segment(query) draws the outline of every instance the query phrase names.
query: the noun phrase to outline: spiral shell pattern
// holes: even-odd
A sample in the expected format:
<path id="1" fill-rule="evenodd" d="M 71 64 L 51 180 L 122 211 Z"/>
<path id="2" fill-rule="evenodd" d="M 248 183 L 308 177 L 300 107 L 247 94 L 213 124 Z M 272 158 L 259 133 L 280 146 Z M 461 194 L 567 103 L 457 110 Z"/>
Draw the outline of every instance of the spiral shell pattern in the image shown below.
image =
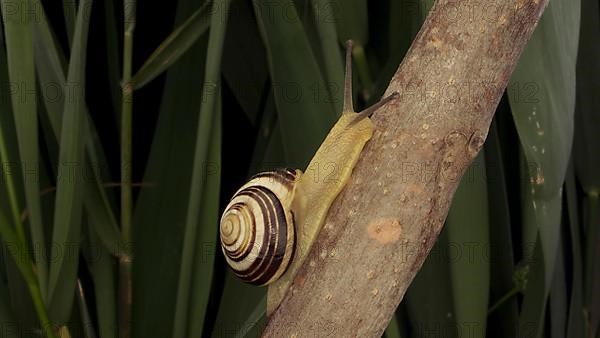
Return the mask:
<path id="1" fill-rule="evenodd" d="M 278 279 L 286 270 L 294 254 L 296 237 L 293 212 L 291 207 L 295 192 L 295 183 L 301 172 L 290 169 L 278 169 L 271 171 L 260 173 L 254 176 L 236 192 L 227 206 L 221 218 L 220 227 L 221 246 L 227 262 L 237 276 L 247 282 L 258 285 L 266 285 Z"/>

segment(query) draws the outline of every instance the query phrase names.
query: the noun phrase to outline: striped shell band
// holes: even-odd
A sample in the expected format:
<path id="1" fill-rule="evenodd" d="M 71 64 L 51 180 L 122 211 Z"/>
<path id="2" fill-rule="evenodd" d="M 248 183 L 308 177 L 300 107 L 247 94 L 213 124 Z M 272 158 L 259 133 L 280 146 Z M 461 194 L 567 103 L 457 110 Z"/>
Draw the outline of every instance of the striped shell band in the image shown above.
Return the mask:
<path id="1" fill-rule="evenodd" d="M 293 213 L 291 207 L 295 192 L 295 183 L 300 173 L 290 169 L 278 169 L 271 171 L 260 173 L 254 176 L 236 192 L 227 206 L 221 218 L 220 229 L 221 246 L 227 262 L 236 275 L 247 282 L 258 285 L 266 285 L 278 279 L 286 270 L 294 254 L 296 236 Z"/>

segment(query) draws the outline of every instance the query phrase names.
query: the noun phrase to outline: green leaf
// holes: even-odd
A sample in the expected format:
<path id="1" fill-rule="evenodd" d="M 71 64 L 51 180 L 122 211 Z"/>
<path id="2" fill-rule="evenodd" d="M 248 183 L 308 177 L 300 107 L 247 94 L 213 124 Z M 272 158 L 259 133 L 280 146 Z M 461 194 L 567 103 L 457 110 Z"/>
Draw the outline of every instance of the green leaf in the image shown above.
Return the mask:
<path id="1" fill-rule="evenodd" d="M 484 150 L 475 159 L 464 175 L 455 193 L 449 213 L 446 220 L 446 227 L 449 243 L 449 252 L 458 254 L 454 257 L 450 256 L 450 267 L 454 304 L 455 323 L 460 336 L 486 337 L 486 325 L 490 279 L 490 263 L 488 254 L 490 245 L 489 236 L 490 223 L 488 208 L 487 174 L 484 159 Z"/>
<path id="2" fill-rule="evenodd" d="M 514 263 L 513 247 L 509 205 L 509 195 L 507 189 L 507 182 L 502 155 L 501 141 L 498 131 L 498 124 L 495 117 L 490 127 L 485 149 L 485 153 L 487 176 L 489 209 L 490 259 L 494 267 L 490 269 L 490 303 L 494 303 L 499 300 L 513 288 L 512 275 L 515 268 Z M 511 298 L 504 303 L 488 317 L 488 335 L 500 338 L 515 336 L 518 316 L 517 299 Z M 508 106 L 495 114 L 509 113 Z"/>
<path id="3" fill-rule="evenodd" d="M 130 82 L 133 89 L 139 89 L 162 73 L 178 60 L 198 39 L 208 29 L 213 12 L 210 11 L 210 2 L 206 2 L 199 8 L 180 26 L 171 33 L 157 48 L 132 78 Z M 223 18 L 222 8 L 212 8 L 218 10 L 217 15 Z"/>
<path id="4" fill-rule="evenodd" d="M 91 0 L 82 0 L 77 17 L 70 63 L 68 71 L 67 82 L 72 88 L 68 91 L 71 95 L 65 100 L 65 104 L 61 130 L 59 162 L 54 219 L 52 255 L 48 293 L 51 312 L 55 323 L 62 324 L 68 320 L 70 313 L 75 289 L 79 251 L 79 239 L 82 210 L 82 181 L 84 173 L 83 168 L 84 152 L 85 76 L 86 54 L 87 40 L 91 10 Z"/>
<path id="5" fill-rule="evenodd" d="M 310 0 L 312 7 L 312 13 L 313 13 L 320 44 L 320 49 L 323 55 L 326 79 L 331 99 L 334 104 L 334 111 L 341 112 L 343 107 L 344 79 L 344 65 L 342 61 L 342 54 L 339 47 L 337 30 L 333 18 L 334 14 L 331 0 Z"/>
<path id="6" fill-rule="evenodd" d="M 120 59 L 119 40 L 117 30 L 118 25 L 115 15 L 115 0 L 105 0 L 103 3 L 104 10 L 106 46 L 106 56 L 108 71 L 109 86 L 111 95 L 112 107 L 115 112 L 115 120 L 117 121 L 117 125 L 120 125 L 120 118 L 116 112 L 120 112 L 121 104 L 121 95 L 120 72 L 121 68 Z"/>
<path id="7" fill-rule="evenodd" d="M 220 88 L 214 107 L 214 115 L 210 132 L 208 156 L 206 160 L 205 188 L 202 194 L 200 212 L 200 223 L 201 227 L 197 233 L 196 246 L 194 257 L 192 281 L 193 286 L 190 295 L 190 305 L 188 325 L 188 337 L 198 337 L 202 336 L 206 314 L 207 304 L 211 296 L 215 255 L 218 251 L 216 238 L 218 233 L 221 172 L 221 166 L 222 110 Z"/>
<path id="8" fill-rule="evenodd" d="M 95 338 L 95 333 L 92 321 L 89 312 L 88 307 L 83 288 L 81 281 L 77 280 L 77 289 L 76 294 L 77 292 L 78 305 L 83 333 L 83 337 L 88 338 Z"/>
<path id="9" fill-rule="evenodd" d="M 200 107 L 201 93 L 204 81 L 205 62 L 207 47 L 207 35 L 204 35 L 167 73 L 156 129 L 143 181 L 153 183 L 153 187 L 141 189 L 134 211 L 133 236 L 134 240 L 133 285 L 132 331 L 134 336 L 139 338 L 154 337 L 168 337 L 172 336 L 173 320 L 184 227 L 189 195 L 181 192 L 189 191 L 191 184 L 191 173 Z M 175 25 L 180 25 L 199 4 L 194 0 L 179 0 Z"/>
<path id="10" fill-rule="evenodd" d="M 400 323 L 399 325 L 398 319 L 395 314 L 391 318 L 390 322 L 387 327 L 384 334 L 386 338 L 400 338 L 402 337 L 400 327 Z"/>
<path id="11" fill-rule="evenodd" d="M 45 296 L 48 285 L 48 262 L 46 252 L 46 240 L 43 227 L 41 206 L 39 193 L 40 189 L 39 178 L 38 121 L 36 103 L 36 84 L 33 53 L 32 28 L 33 21 L 20 19 L 27 17 L 28 7 L 25 0 L 16 1 L 8 0 L 1 0 L 2 12 L 5 32 L 7 55 L 7 61 L 10 83 L 18 88 L 11 89 L 11 99 L 18 141 L 21 166 L 25 188 L 26 205 L 29 212 L 29 220 L 36 266 L 42 292 Z"/>
<path id="12" fill-rule="evenodd" d="M 369 42 L 369 33 L 368 8 L 366 0 L 332 0 L 334 18 L 340 43 L 343 45 L 347 40 L 352 39 L 358 44 L 364 46 Z"/>
<path id="13" fill-rule="evenodd" d="M 254 0 L 254 9 L 263 38 L 267 47 L 267 53 L 271 77 L 284 144 L 287 165 L 296 168 L 304 168 L 326 135 L 338 114 L 334 110 L 328 94 L 326 86 L 294 5 L 291 0 L 280 0 L 265 2 Z M 274 9 L 286 15 L 273 15 Z"/>
<path id="14" fill-rule="evenodd" d="M 568 304 L 567 297 L 568 298 L 566 277 L 567 271 L 566 266 L 564 245 L 562 240 L 559 240 L 558 249 L 556 253 L 556 259 L 553 279 L 549 296 L 550 327 L 551 337 L 554 338 L 561 338 L 566 336 Z"/>
<path id="15" fill-rule="evenodd" d="M 532 258 L 526 261 L 530 269 L 526 286 L 517 329 L 517 338 L 531 338 L 540 337 L 543 330 L 543 321 L 546 309 L 548 290 L 549 286 L 546 286 L 546 270 L 547 263 L 543 253 L 542 244 L 539 232 L 537 238 L 533 247 Z"/>
<path id="16" fill-rule="evenodd" d="M 261 318 L 266 317 L 266 289 L 253 286 L 243 282 L 238 278 L 227 268 L 222 296 L 220 300 L 218 311 L 211 336 L 216 337 L 230 336 L 234 335 L 251 337 L 258 336 L 264 322 Z M 285 162 L 281 132 L 277 122 L 277 113 L 273 93 L 270 92 L 263 111 L 257 138 L 249 171 L 249 175 L 264 170 L 285 166 Z"/>
<path id="17" fill-rule="evenodd" d="M 600 321 L 600 275 L 597 268 L 600 261 L 600 246 L 597 241 L 600 236 L 600 223 L 598 219 L 600 212 L 600 179 L 597 173 L 600 166 L 600 156 L 597 151 L 600 140 L 598 129 L 600 125 L 600 99 L 597 94 L 599 86 L 600 66 L 598 59 L 600 55 L 600 47 L 596 42 L 600 26 L 599 19 L 600 7 L 597 1 L 582 0 L 582 6 L 581 27 L 577 65 L 577 94 L 575 118 L 576 122 L 576 129 L 574 151 L 574 160 L 577 179 L 585 195 L 583 199 L 583 206 L 584 214 L 582 228 L 582 235 L 587 240 L 582 244 L 585 248 L 584 259 L 583 307 L 588 316 L 587 321 L 589 336 L 599 329 Z M 573 325 L 579 329 L 580 318 L 575 317 Z"/>
<path id="18" fill-rule="evenodd" d="M 511 109 L 527 161 L 528 171 L 531 178 L 537 223 L 542 235 L 545 256 L 554 257 L 558 230 L 558 219 L 549 219 L 544 214 L 548 207 L 547 203 L 560 195 L 569 159 L 573 136 L 573 117 L 575 98 L 575 67 L 579 19 L 579 2 L 561 0 L 549 4 L 523 53 L 510 81 L 508 92 Z M 549 281 L 552 275 L 552 264 L 547 271 Z"/>
<path id="19" fill-rule="evenodd" d="M 569 310 L 569 314 L 567 326 L 567 337 L 583 337 L 584 329 L 583 298 L 583 281 L 582 240 L 580 226 L 576 184 L 574 166 L 572 161 L 567 173 L 567 178 L 565 184 L 566 199 L 568 215 L 569 229 L 571 244 L 572 269 L 571 276 L 571 288 Z"/>
<path id="20" fill-rule="evenodd" d="M 252 337 L 249 332 L 248 328 L 256 325 L 260 326 L 262 316 L 266 316 L 266 288 L 261 288 L 245 283 L 238 278 L 228 269 L 225 277 L 224 286 L 219 308 L 213 330 L 211 336 L 217 338 L 222 337 L 241 336 Z"/>
<path id="21" fill-rule="evenodd" d="M 104 248 L 98 236 L 94 230 L 94 226 L 90 224 L 87 230 L 87 240 L 82 245 L 82 250 L 92 277 L 96 307 L 97 318 L 99 333 L 99 337 L 106 338 L 115 338 L 117 333 L 116 328 L 116 319 L 117 309 L 116 304 L 115 275 L 115 260 Z M 95 219 L 90 217 L 88 223 L 96 221 Z"/>
<path id="22" fill-rule="evenodd" d="M 220 66 L 230 1 L 226 0 L 213 3 L 211 23 L 206 60 L 203 97 L 201 102 L 193 164 L 190 190 L 186 217 L 182 255 L 177 292 L 173 338 L 181 338 L 186 334 L 189 309 L 190 286 L 192 281 L 192 268 L 197 244 L 196 239 L 200 216 L 198 206 L 208 202 L 201 199 L 205 191 L 207 170 L 209 165 L 208 158 L 210 134 L 215 108 L 220 97 Z M 210 217 L 213 211 L 209 214 L 202 215 L 202 217 Z M 214 226 L 215 236 L 217 227 Z"/>
<path id="23" fill-rule="evenodd" d="M 598 146 L 600 142 L 600 134 L 598 130 L 600 123 L 600 98 L 597 94 L 600 86 L 600 46 L 597 42 L 598 32 L 600 32 L 600 6 L 596 0 L 581 0 L 581 27 L 577 65 L 577 94 L 575 120 L 577 133 L 575 133 L 574 159 L 577 178 L 586 194 L 600 194 L 600 177 L 597 173 L 600 166 L 600 156 L 598 152 Z"/>
<path id="24" fill-rule="evenodd" d="M 528 216 L 523 220 L 524 228 L 524 245 L 529 247 L 538 236 L 533 229 L 538 229 L 542 247 L 541 257 L 535 258 L 533 264 L 546 264 L 543 269 L 545 276 L 542 283 L 535 285 L 535 291 L 528 286 L 525 295 L 524 304 L 519 326 L 519 336 L 538 337 L 541 333 L 546 296 L 549 292 L 554 270 L 554 264 L 559 237 L 562 187 L 565 177 L 573 139 L 573 116 L 575 100 L 575 63 L 576 59 L 580 8 L 579 1 L 562 1 L 550 2 L 520 59 L 510 81 L 508 91 L 510 104 L 518 133 L 525 154 L 527 175 L 522 178 L 522 185 L 527 191 L 522 192 L 522 208 L 534 216 Z M 532 250 L 525 250 L 525 258 L 531 258 Z M 533 326 L 538 332 L 529 331 Z"/>
<path id="25" fill-rule="evenodd" d="M 439 332 L 440 328 L 444 328 L 444 337 L 452 338 L 458 336 L 454 318 L 454 304 L 452 289 L 452 281 L 450 273 L 449 260 L 460 259 L 463 253 L 449 251 L 450 245 L 447 228 L 443 228 L 436 243 L 407 291 L 404 299 L 412 332 L 411 337 L 420 338 L 430 337 L 431 332 Z M 408 246 L 407 250 L 415 249 Z"/>
<path id="26" fill-rule="evenodd" d="M 118 229 L 116 219 L 103 186 L 102 176 L 103 170 L 107 166 L 97 138 L 95 130 L 88 116 L 86 106 L 83 116 L 86 147 L 86 155 L 84 163 L 83 192 L 83 197 L 85 208 L 90 217 L 96 220 L 93 224 L 103 243 L 113 254 L 118 255 L 126 251 Z M 62 120 L 65 98 L 70 94 L 64 68 L 64 57 L 58 46 L 41 5 L 37 3 L 39 11 L 34 33 L 37 71 L 48 117 L 55 141 L 59 141 L 62 130 Z"/>
<path id="27" fill-rule="evenodd" d="M 262 298 L 248 317 L 247 321 L 241 326 L 240 330 L 236 333 L 235 338 L 251 337 L 257 337 L 260 333 L 264 327 L 266 319 L 266 315 L 265 311 L 266 307 L 266 295 Z"/>
<path id="28" fill-rule="evenodd" d="M 64 15 L 65 24 L 69 46 L 72 46 L 74 34 L 76 19 L 76 13 L 77 13 L 75 0 L 62 0 L 62 4 Z"/>
<path id="29" fill-rule="evenodd" d="M 233 0 L 231 5 L 230 16 L 225 39 L 222 66 L 222 70 L 225 81 L 232 91 L 235 97 L 245 112 L 252 124 L 256 124 L 259 113 L 263 107 L 266 94 L 266 85 L 269 76 L 265 50 L 263 46 L 253 13 L 251 3 L 245 0 Z"/>
<path id="30" fill-rule="evenodd" d="M 4 252 L 4 245 L 0 245 L 0 328 L 4 334 L 8 337 L 13 338 L 17 338 L 19 330 L 16 324 L 15 318 L 12 310 L 9 303 L 9 293 L 8 286 L 5 282 L 6 265 L 5 261 Z M 0 217 L 7 218 L 4 216 L 0 216 Z"/>

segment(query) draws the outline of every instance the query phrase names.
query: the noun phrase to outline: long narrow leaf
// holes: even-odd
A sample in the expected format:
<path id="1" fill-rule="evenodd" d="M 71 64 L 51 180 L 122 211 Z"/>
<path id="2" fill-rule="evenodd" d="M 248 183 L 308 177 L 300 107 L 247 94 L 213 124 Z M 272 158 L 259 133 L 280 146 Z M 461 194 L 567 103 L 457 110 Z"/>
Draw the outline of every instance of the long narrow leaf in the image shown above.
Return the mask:
<path id="1" fill-rule="evenodd" d="M 303 168 L 307 165 L 339 113 L 334 111 L 328 95 L 326 86 L 295 7 L 291 0 L 279 0 L 266 2 L 253 0 L 254 8 L 260 29 L 267 48 L 271 77 L 284 144 L 287 165 L 296 168 Z M 286 13 L 286 15 L 272 15 L 275 9 L 280 13 Z"/>
<path id="2" fill-rule="evenodd" d="M 367 0 L 333 0 L 333 7 L 334 21 L 337 27 L 338 36 L 342 45 L 346 40 L 351 39 L 360 45 L 365 45 L 369 42 L 368 11 Z"/>
<path id="3" fill-rule="evenodd" d="M 180 58 L 197 40 L 208 28 L 211 20 L 211 14 L 223 17 L 223 13 L 221 8 L 216 9 L 220 12 L 211 13 L 209 4 L 211 2 L 207 2 L 198 9 L 180 26 L 164 40 L 132 78 L 130 82 L 133 89 L 139 89 L 166 70 Z M 219 4 L 219 1 L 214 2 Z"/>
<path id="4" fill-rule="evenodd" d="M 185 232 L 177 293 L 175 313 L 175 320 L 173 328 L 173 338 L 183 338 L 187 327 L 191 278 L 191 272 L 196 244 L 197 229 L 199 222 L 199 206 L 202 202 L 202 195 L 206 185 L 205 181 L 207 169 L 208 149 L 210 133 L 215 107 L 215 103 L 218 97 L 220 82 L 220 65 L 230 0 L 226 0 L 219 2 L 214 2 L 213 7 L 205 70 L 204 93 L 201 104 L 198 125 L 190 191 L 185 227 Z"/>
<path id="5" fill-rule="evenodd" d="M 62 119 L 65 100 L 71 88 L 67 88 L 67 80 L 65 75 L 64 58 L 56 42 L 41 4 L 37 3 L 39 11 L 35 29 L 35 47 L 37 69 L 47 113 L 54 137 L 57 143 L 62 131 Z M 84 182 L 83 197 L 85 207 L 91 218 L 96 219 L 95 228 L 103 243 L 113 254 L 118 255 L 126 251 L 118 230 L 116 219 L 103 186 L 102 177 L 102 168 L 106 168 L 106 161 L 99 149 L 99 142 L 93 137 L 96 133 L 86 111 L 84 115 L 85 122 L 84 129 L 87 155 L 84 162 L 86 174 L 83 178 Z"/>
<path id="6" fill-rule="evenodd" d="M 44 233 L 40 200 L 38 133 L 38 120 L 36 104 L 36 85 L 33 52 L 32 27 L 33 23 L 31 20 L 21 20 L 27 17 L 28 1 L 1 0 L 2 14 L 5 31 L 9 76 L 11 84 L 19 87 L 11 90 L 14 119 L 16 126 L 23 177 L 25 188 L 25 194 L 31 227 L 31 232 L 36 265 L 42 292 L 45 296 L 48 283 L 48 264 L 46 252 L 46 239 Z"/>
<path id="7" fill-rule="evenodd" d="M 334 110 L 341 113 L 343 104 L 343 95 L 344 67 L 338 41 L 338 35 L 334 21 L 332 19 L 334 14 L 331 0 L 310 0 L 312 7 L 312 11 L 315 17 L 316 27 L 319 38 L 320 45 L 324 60 L 326 74 L 326 78 L 330 96 L 334 104 Z"/>
<path id="8" fill-rule="evenodd" d="M 106 51 L 109 84 L 111 95 L 112 106 L 114 111 L 118 112 L 121 105 L 121 96 L 120 73 L 121 66 L 120 61 L 119 41 L 118 38 L 117 27 L 118 27 L 115 15 L 115 0 L 105 0 L 103 2 L 105 23 Z M 115 118 L 118 124 L 120 123 L 120 118 L 115 113 Z"/>
<path id="9" fill-rule="evenodd" d="M 266 56 L 253 12 L 251 3 L 246 0 L 233 0 L 231 5 L 229 22 L 224 45 L 222 70 L 225 81 L 230 88 L 252 124 L 256 124 L 260 112 L 263 108 L 267 81 L 269 76 Z"/>
<path id="10" fill-rule="evenodd" d="M 443 228 L 436 243 L 407 291 L 404 301 L 406 305 L 410 326 L 412 330 L 411 337 L 420 338 L 428 338 L 432 332 L 437 332 L 440 328 L 444 328 L 444 337 L 453 338 L 458 336 L 458 329 L 455 325 L 454 312 L 452 279 L 448 261 L 454 259 L 460 259 L 459 253 L 455 250 L 449 251 L 450 245 L 447 228 Z"/>
<path id="11" fill-rule="evenodd" d="M 171 337 L 173 328 L 174 312 L 186 212 L 189 195 L 181 192 L 190 189 L 195 139 L 197 131 L 202 88 L 204 81 L 205 62 L 207 47 L 206 33 L 167 73 L 160 110 L 143 181 L 153 183 L 153 187 L 141 189 L 134 214 L 134 225 L 133 300 L 133 334 L 136 338 L 157 337 Z M 179 0 L 174 27 L 185 21 L 198 5 L 197 0 Z"/>
<path id="12" fill-rule="evenodd" d="M 94 218 L 88 218 L 87 239 L 82 245 L 82 251 L 91 274 L 95 299 L 99 338 L 115 338 L 117 333 L 116 327 L 116 299 L 115 276 L 115 259 L 103 248 L 102 244 L 95 231 L 93 230 L 94 226 L 89 223 L 94 222 Z"/>
<path id="13" fill-rule="evenodd" d="M 190 303 L 189 316 L 187 337 L 201 337 L 204 329 L 207 305 L 211 296 L 215 254 L 218 253 L 215 240 L 218 232 L 219 214 L 219 201 L 221 182 L 221 163 L 222 113 L 220 89 L 215 104 L 214 114 L 211 128 L 207 161 L 207 169 L 205 175 L 205 188 L 202 195 L 202 203 L 200 209 L 200 227 L 196 241 L 193 269 L 193 287 L 190 293 Z"/>
<path id="14" fill-rule="evenodd" d="M 82 284 L 78 279 L 77 286 L 77 292 L 78 306 L 80 314 L 83 333 L 83 338 L 94 338 L 96 337 L 92 321 L 90 315 Z"/>
<path id="15" fill-rule="evenodd" d="M 459 330 L 459 336 L 486 337 L 486 327 L 490 278 L 490 263 L 488 254 L 490 243 L 489 235 L 490 225 L 488 207 L 487 175 L 484 160 L 484 151 L 482 151 L 466 171 L 454 196 L 446 222 L 446 226 L 450 245 L 449 250 L 458 252 L 461 254 L 450 258 L 450 266 L 454 304 L 456 326 Z"/>
<path id="16" fill-rule="evenodd" d="M 565 188 L 568 214 L 571 245 L 572 268 L 571 277 L 571 286 L 568 323 L 567 324 L 567 337 L 582 337 L 584 330 L 584 314 L 582 310 L 583 306 L 583 277 L 582 246 L 582 239 L 580 229 L 580 223 L 578 214 L 579 210 L 577 200 L 577 196 L 574 165 L 571 164 L 567 173 L 567 178 L 565 184 Z"/>
<path id="17" fill-rule="evenodd" d="M 77 14 L 76 5 L 76 0 L 62 0 L 63 10 L 64 14 L 64 18 L 67 35 L 69 43 L 69 46 L 72 46 L 74 34 L 76 19 L 76 12 Z"/>
<path id="18" fill-rule="evenodd" d="M 501 141 L 497 123 L 495 118 L 491 125 L 486 143 L 485 153 L 488 182 L 488 194 L 490 222 L 490 263 L 494 266 L 490 270 L 490 303 L 494 303 L 506 295 L 513 287 L 512 276 L 514 269 L 514 259 L 512 233 L 509 205 L 509 195 L 507 191 L 507 184 L 502 155 Z M 508 300 L 492 313 L 488 320 L 488 336 L 501 338 L 506 337 L 512 337 L 516 335 L 516 326 L 518 315 L 517 300 L 513 298 Z M 509 111 L 504 109 L 496 113 L 500 114 Z"/>
<path id="19" fill-rule="evenodd" d="M 92 0 L 82 0 L 77 17 L 72 50 L 67 79 L 67 83 L 72 84 L 69 97 L 65 101 L 60 142 L 59 166 L 58 172 L 55 211 L 54 216 L 52 259 L 50 269 L 50 279 L 48 291 L 53 316 L 59 324 L 66 321 L 70 313 L 75 289 L 79 247 L 79 239 L 82 210 L 82 188 L 84 163 L 85 95 L 85 76 L 86 50 L 90 15 L 92 6 Z"/>
<path id="20" fill-rule="evenodd" d="M 527 230 L 525 240 L 529 247 L 538 235 L 531 229 L 538 228 L 541 242 L 543 261 L 535 260 L 532 264 L 543 263 L 545 276 L 543 283 L 535 286 L 544 290 L 541 295 L 548 295 L 553 275 L 559 232 L 562 188 L 570 155 L 573 136 L 573 117 L 575 101 L 575 67 L 579 29 L 579 20 L 580 6 L 579 1 L 562 1 L 550 2 L 520 59 L 509 84 L 509 99 L 516 126 L 527 162 L 526 167 L 529 177 L 524 177 L 522 182 L 530 186 L 523 193 L 523 208 L 533 211 L 534 218 L 529 226 L 525 223 Z M 528 287 L 525 294 L 524 305 L 520 322 L 520 336 L 536 336 L 541 334 L 543 316 L 546 302 L 545 297 L 527 300 L 540 295 L 536 290 L 532 293 L 533 288 Z M 525 258 L 532 258 L 530 250 Z M 540 332 L 531 331 L 532 326 Z"/>

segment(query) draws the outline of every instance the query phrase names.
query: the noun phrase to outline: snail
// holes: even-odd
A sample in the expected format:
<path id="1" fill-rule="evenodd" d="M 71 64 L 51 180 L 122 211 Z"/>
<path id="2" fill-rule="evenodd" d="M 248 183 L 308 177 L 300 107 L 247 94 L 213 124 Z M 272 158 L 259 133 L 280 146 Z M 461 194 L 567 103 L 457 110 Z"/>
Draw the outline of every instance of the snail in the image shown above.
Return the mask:
<path id="1" fill-rule="evenodd" d="M 390 101 L 398 97 L 398 93 L 394 93 L 368 108 L 358 113 L 354 112 L 352 100 L 352 75 L 351 62 L 352 42 L 348 41 L 346 51 L 346 67 L 343 111 L 341 116 L 318 149 L 304 173 L 297 169 L 278 169 L 261 173 L 254 176 L 236 192 L 226 207 L 220 222 L 220 240 L 225 259 L 235 274 L 246 282 L 258 285 L 269 285 L 267 300 L 267 313 L 270 314 L 278 306 L 321 228 L 330 206 L 346 184 L 365 144 L 373 135 L 373 125 L 369 117 L 378 109 Z"/>

